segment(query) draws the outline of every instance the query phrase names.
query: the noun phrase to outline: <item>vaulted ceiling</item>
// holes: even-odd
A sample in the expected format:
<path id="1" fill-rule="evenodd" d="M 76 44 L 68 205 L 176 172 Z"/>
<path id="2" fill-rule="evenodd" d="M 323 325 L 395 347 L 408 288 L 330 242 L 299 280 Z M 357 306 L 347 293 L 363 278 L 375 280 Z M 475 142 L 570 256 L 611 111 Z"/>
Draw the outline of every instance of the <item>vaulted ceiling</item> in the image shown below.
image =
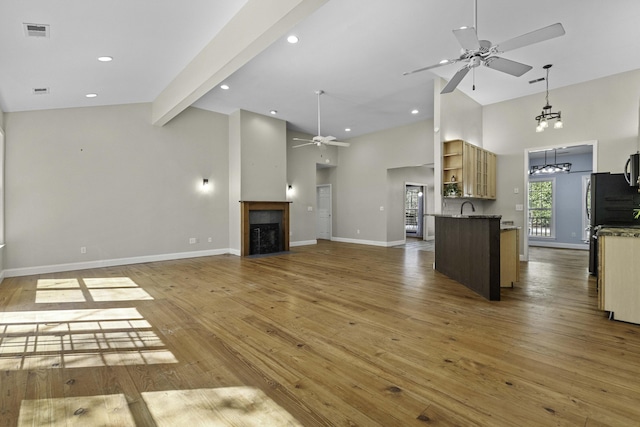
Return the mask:
<path id="1" fill-rule="evenodd" d="M 252 58 L 233 70 L 192 105 L 227 114 L 240 108 L 267 115 L 273 110 L 293 129 L 315 134 L 317 125 L 316 90 L 322 89 L 322 133 L 343 139 L 428 118 L 433 115 L 433 78 L 450 79 L 462 65 L 448 65 L 406 77 L 401 73 L 459 56 L 460 47 L 451 29 L 474 25 L 474 0 L 328 0 L 285 30 L 281 29 L 273 43 L 252 53 Z M 0 2 L 0 109 L 6 112 L 147 102 L 154 102 L 238 13 L 248 0 L 189 0 L 181 3 L 173 0 L 14 0 Z M 477 0 L 477 29 L 479 37 L 497 43 L 554 23 L 563 23 L 566 35 L 505 53 L 501 56 L 533 66 L 532 70 L 518 78 L 482 66 L 469 73 L 458 89 L 483 105 L 538 93 L 543 104 L 545 82 L 528 83 L 544 75 L 543 64 L 553 64 L 548 85 L 552 89 L 640 68 L 640 24 L 640 1 L 562 0 L 515 1 L 505 0 Z M 49 37 L 27 38 L 24 23 L 49 24 Z M 286 35 L 297 34 L 299 43 L 287 44 Z M 97 56 L 113 56 L 110 63 L 98 62 Z M 34 88 L 48 88 L 48 94 L 33 94 Z M 227 83 L 229 90 L 221 90 L 218 83 Z M 85 98 L 87 93 L 97 93 L 95 98 Z M 271 0 L 272 5 L 285 0 Z"/>

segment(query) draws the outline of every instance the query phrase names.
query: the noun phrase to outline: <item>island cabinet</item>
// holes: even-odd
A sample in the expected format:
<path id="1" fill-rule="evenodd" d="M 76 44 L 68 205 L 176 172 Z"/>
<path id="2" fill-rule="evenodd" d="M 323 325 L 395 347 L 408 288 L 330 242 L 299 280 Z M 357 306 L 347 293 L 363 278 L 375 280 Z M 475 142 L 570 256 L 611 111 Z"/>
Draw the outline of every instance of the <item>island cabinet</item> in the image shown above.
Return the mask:
<path id="1" fill-rule="evenodd" d="M 501 275 L 501 244 L 500 215 L 492 215 L 448 216 L 435 214 L 435 269 L 439 272 L 458 282 L 487 299 L 493 301 L 500 301 Z"/>
<path id="2" fill-rule="evenodd" d="M 628 228 L 603 228 L 597 233 L 599 250 L 598 259 L 598 304 L 600 309 L 609 312 L 612 319 L 633 323 L 640 324 L 640 265 L 638 261 L 640 257 L 640 227 L 630 227 Z"/>
<path id="3" fill-rule="evenodd" d="M 443 141 L 443 158 L 442 162 L 443 178 L 443 197 L 463 197 L 496 200 L 496 154 L 461 140 Z M 454 186 L 458 191 L 454 192 Z"/>

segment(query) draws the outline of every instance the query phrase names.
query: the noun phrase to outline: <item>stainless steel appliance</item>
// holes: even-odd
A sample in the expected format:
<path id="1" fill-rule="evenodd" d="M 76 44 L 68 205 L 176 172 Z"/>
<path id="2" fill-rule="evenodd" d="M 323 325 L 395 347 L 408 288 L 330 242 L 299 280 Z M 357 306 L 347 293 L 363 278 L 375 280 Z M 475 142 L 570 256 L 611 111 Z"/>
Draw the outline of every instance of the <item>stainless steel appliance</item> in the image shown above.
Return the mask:
<path id="1" fill-rule="evenodd" d="M 640 187 L 640 152 L 630 156 L 625 165 L 624 172 L 625 178 L 628 184 L 633 187 Z"/>
<path id="2" fill-rule="evenodd" d="M 640 225 L 640 222 L 633 217 L 633 209 L 638 207 L 640 203 L 640 195 L 636 187 L 630 186 L 624 174 L 614 174 L 608 173 L 591 173 L 590 188 L 590 201 L 589 218 L 590 222 L 589 257 L 589 273 L 597 275 L 597 227 L 604 226 L 622 227 L 632 225 Z"/>

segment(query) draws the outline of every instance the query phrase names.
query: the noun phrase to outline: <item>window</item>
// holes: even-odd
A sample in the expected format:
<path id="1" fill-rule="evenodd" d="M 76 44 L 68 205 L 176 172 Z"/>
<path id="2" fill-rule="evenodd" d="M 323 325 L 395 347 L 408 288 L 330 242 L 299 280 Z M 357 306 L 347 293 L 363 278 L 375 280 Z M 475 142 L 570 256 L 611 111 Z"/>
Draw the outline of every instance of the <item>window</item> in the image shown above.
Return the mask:
<path id="1" fill-rule="evenodd" d="M 548 179 L 532 180 L 529 182 L 528 201 L 529 199 L 528 223 L 528 233 L 529 237 L 538 238 L 555 238 L 555 233 L 554 224 L 555 220 L 554 209 L 554 198 L 555 178 Z"/>

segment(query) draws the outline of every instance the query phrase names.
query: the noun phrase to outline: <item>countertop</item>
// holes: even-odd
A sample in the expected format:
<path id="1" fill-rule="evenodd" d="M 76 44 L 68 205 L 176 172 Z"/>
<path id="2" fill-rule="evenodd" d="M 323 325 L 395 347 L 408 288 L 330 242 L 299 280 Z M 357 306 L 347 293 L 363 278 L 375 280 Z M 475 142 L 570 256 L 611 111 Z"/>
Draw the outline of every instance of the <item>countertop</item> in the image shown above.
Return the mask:
<path id="1" fill-rule="evenodd" d="M 619 227 L 604 227 L 599 229 L 597 233 L 598 236 L 610 236 L 631 237 L 640 238 L 640 224 L 639 226 Z"/>
<path id="2" fill-rule="evenodd" d="M 470 219 L 496 219 L 494 218 L 501 219 L 503 215 L 489 215 L 477 214 L 479 215 L 472 214 L 468 215 L 466 214 L 462 215 L 452 214 L 428 214 L 426 215 L 437 217 L 451 218 Z"/>

